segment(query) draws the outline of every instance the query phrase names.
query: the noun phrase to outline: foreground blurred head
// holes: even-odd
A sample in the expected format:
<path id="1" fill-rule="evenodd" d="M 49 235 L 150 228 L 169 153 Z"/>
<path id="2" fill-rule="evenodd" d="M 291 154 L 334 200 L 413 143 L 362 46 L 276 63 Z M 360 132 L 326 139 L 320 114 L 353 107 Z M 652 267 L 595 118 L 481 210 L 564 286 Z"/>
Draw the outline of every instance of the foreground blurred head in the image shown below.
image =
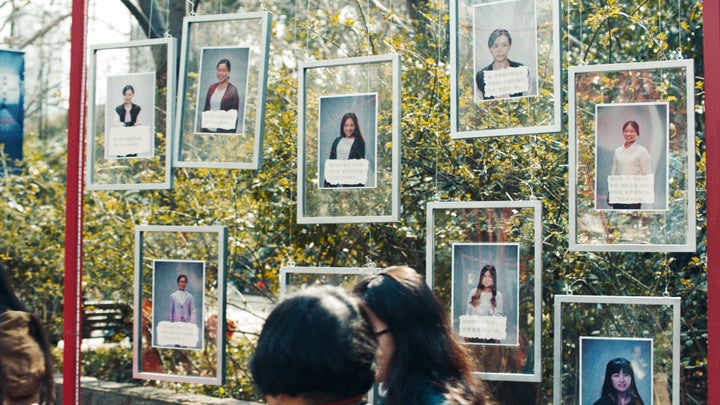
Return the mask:
<path id="1" fill-rule="evenodd" d="M 375 375 L 375 355 L 377 343 L 367 320 L 360 308 L 358 300 L 339 287 L 324 286 L 305 289 L 289 297 L 278 304 L 268 317 L 259 338 L 256 350 L 250 361 L 250 370 L 256 383 L 270 404 L 321 404 L 361 396 L 371 388 Z"/>
<path id="2" fill-rule="evenodd" d="M 362 299 L 379 342 L 377 382 L 381 382 L 386 390 L 385 405 L 426 403 L 429 396 L 435 393 L 454 404 L 481 405 L 485 403 L 483 386 L 473 377 L 471 360 L 452 332 L 447 314 L 422 277 L 414 269 L 404 266 L 393 266 L 373 275 L 368 276 L 355 286 L 354 292 Z"/>

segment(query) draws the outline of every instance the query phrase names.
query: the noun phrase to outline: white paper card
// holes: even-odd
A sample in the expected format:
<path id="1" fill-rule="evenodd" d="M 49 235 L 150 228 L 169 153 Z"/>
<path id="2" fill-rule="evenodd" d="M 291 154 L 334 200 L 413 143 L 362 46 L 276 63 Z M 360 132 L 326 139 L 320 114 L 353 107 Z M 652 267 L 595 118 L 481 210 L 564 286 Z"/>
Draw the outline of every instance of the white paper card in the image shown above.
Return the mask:
<path id="1" fill-rule="evenodd" d="M 507 327 L 507 316 L 473 315 L 461 315 L 459 318 L 459 336 L 469 338 L 489 339 L 504 340 L 507 335 L 506 331 Z"/>
<path id="2" fill-rule="evenodd" d="M 640 203 L 651 204 L 655 202 L 654 179 L 654 173 L 647 175 L 612 175 L 608 176 L 608 184 L 609 204 L 615 204 Z"/>
<path id="3" fill-rule="evenodd" d="M 331 184 L 350 185 L 367 184 L 369 165 L 369 161 L 366 159 L 359 159 L 341 160 L 329 159 L 325 161 L 324 177 L 327 182 Z"/>
<path id="4" fill-rule="evenodd" d="M 202 112 L 201 123 L 202 121 L 202 128 L 207 128 L 229 130 L 235 130 L 237 121 L 238 113 L 239 112 L 235 109 L 224 111 L 225 110 L 207 111 Z"/>
<path id="5" fill-rule="evenodd" d="M 485 97 L 496 97 L 507 96 L 511 94 L 525 92 L 529 91 L 529 73 L 527 65 L 517 67 L 509 67 L 505 69 L 497 70 L 488 70 L 484 71 L 485 87 Z"/>
<path id="6" fill-rule="evenodd" d="M 196 348 L 199 344 L 199 329 L 194 323 L 162 321 L 158 323 L 156 332 L 157 334 L 157 344 L 160 346 L 179 346 L 192 348 Z"/>
<path id="7" fill-rule="evenodd" d="M 146 158 L 154 156 L 154 143 L 151 128 L 146 125 L 139 125 L 128 127 L 111 127 L 106 137 L 105 148 L 105 159 L 118 158 Z"/>

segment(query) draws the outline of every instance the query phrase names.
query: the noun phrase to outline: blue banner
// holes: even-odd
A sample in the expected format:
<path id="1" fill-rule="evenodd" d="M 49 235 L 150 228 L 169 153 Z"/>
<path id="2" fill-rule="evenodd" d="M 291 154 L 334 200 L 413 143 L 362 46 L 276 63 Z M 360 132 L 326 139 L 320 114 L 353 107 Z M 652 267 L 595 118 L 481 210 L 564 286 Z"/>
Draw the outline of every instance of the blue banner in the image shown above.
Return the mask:
<path id="1" fill-rule="evenodd" d="M 24 53 L 19 51 L 0 49 L 0 143 L 10 166 L 14 160 L 22 160 L 23 156 L 24 99 Z"/>

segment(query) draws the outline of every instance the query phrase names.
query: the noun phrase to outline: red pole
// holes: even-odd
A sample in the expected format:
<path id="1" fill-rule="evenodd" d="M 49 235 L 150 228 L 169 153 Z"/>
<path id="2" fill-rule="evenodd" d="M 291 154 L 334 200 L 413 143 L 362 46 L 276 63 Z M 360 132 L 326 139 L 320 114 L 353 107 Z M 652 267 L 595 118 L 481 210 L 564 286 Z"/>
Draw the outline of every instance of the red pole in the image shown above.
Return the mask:
<path id="1" fill-rule="evenodd" d="M 708 312 L 708 399 L 720 397 L 720 273 L 720 223 L 720 156 L 720 98 L 720 73 L 716 67 L 720 64 L 720 8 L 719 1 L 703 1 L 703 39 L 704 61 L 705 117 L 706 172 L 707 246 Z"/>
<path id="2" fill-rule="evenodd" d="M 85 102 L 86 73 L 85 64 L 85 46 L 87 22 L 86 18 L 87 0 L 73 0 L 72 5 L 70 86 L 69 93 L 68 128 L 66 182 L 65 266 L 64 303 L 64 317 L 63 338 L 64 342 L 63 363 L 63 383 L 62 404 L 80 404 L 80 346 L 82 338 L 81 329 L 82 291 L 81 281 L 82 271 L 83 189 L 84 181 L 83 177 Z"/>

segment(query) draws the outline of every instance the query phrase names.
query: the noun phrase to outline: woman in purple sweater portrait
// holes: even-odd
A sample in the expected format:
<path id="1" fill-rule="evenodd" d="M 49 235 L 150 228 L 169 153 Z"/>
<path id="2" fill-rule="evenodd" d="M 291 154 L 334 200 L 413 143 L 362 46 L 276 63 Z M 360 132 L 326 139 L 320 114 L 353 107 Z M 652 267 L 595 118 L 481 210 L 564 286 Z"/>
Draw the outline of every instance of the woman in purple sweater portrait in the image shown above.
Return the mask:
<path id="1" fill-rule="evenodd" d="M 171 322 L 178 322 L 195 323 L 196 318 L 194 305 L 194 301 L 192 295 L 185 291 L 187 287 L 188 279 L 186 275 L 180 274 L 177 279 L 178 290 L 171 294 L 168 312 L 168 320 Z"/>

